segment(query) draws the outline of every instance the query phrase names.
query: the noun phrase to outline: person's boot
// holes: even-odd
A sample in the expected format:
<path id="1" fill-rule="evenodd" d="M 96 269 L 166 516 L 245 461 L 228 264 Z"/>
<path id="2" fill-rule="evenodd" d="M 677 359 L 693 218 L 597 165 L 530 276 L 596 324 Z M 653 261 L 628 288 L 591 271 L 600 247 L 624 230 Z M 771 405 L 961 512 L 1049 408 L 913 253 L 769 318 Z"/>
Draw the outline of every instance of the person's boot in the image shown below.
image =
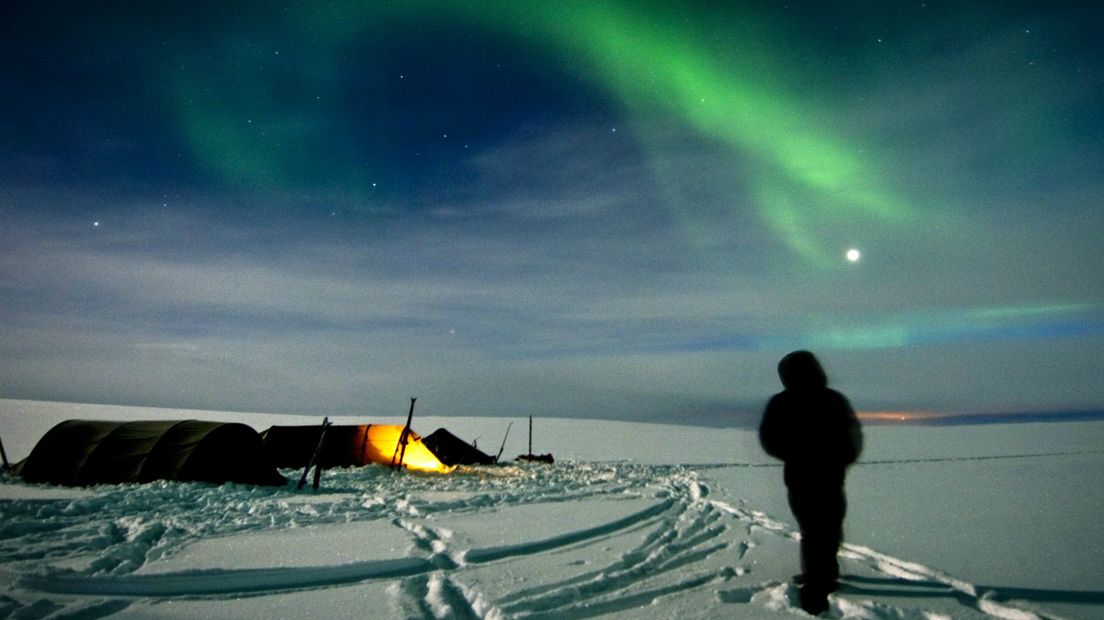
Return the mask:
<path id="1" fill-rule="evenodd" d="M 799 597 L 801 608 L 808 613 L 815 616 L 827 611 L 829 608 L 827 597 L 829 590 L 822 585 L 817 585 L 806 583 L 799 589 Z"/>

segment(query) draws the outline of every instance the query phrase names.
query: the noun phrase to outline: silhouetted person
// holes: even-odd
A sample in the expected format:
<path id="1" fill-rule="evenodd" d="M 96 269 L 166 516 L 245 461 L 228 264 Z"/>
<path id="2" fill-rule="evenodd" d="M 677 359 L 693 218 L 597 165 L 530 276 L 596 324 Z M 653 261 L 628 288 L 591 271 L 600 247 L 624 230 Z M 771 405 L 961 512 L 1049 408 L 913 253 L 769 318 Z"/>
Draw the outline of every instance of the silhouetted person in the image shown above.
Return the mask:
<path id="1" fill-rule="evenodd" d="M 759 431 L 761 444 L 766 452 L 784 462 L 784 477 L 791 509 L 801 531 L 801 606 L 813 616 L 827 610 L 827 594 L 838 588 L 839 568 L 837 555 L 842 539 L 842 525 L 846 510 L 844 483 L 847 467 L 857 459 L 863 444 L 860 424 L 848 400 L 840 393 L 827 387 L 827 377 L 814 355 L 807 351 L 796 351 L 787 355 L 779 362 L 778 370 L 784 390 L 770 398 Z"/>

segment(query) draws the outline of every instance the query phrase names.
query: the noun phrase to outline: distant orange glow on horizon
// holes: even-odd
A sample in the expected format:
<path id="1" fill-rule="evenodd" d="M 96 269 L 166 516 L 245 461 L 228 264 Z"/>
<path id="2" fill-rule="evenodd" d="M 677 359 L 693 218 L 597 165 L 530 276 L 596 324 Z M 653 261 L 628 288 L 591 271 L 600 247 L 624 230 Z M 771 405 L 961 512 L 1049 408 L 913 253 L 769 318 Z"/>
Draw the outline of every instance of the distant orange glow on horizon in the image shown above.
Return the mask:
<path id="1" fill-rule="evenodd" d="M 915 411 L 861 411 L 856 413 L 859 419 L 864 421 L 891 422 L 911 422 L 946 417 L 946 414 L 942 414 L 933 412 Z"/>

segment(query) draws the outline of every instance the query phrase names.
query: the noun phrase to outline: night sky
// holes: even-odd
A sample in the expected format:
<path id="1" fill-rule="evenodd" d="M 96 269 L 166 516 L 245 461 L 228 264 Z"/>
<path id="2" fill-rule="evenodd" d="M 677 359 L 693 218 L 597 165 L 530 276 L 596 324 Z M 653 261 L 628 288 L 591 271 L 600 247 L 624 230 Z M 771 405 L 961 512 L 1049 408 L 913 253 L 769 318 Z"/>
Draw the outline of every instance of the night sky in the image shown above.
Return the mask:
<path id="1" fill-rule="evenodd" d="M 774 365 L 789 350 L 806 347 L 821 356 L 831 380 L 862 410 L 960 414 L 1104 410 L 1104 9 L 1094 2 L 982 3 L 912 2 L 395 2 L 6 2 L 0 5 L 0 397 L 226 410 L 402 417 L 412 395 L 424 414 L 595 417 L 718 425 L 752 424 L 778 383 Z"/>

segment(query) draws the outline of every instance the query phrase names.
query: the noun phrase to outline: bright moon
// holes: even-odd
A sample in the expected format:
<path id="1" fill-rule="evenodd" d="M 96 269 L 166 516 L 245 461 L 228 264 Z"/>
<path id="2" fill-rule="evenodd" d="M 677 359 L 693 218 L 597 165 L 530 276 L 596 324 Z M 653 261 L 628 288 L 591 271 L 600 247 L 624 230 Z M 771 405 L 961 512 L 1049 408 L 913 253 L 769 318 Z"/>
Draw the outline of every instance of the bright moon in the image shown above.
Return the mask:
<path id="1" fill-rule="evenodd" d="M 861 253 L 858 249 L 852 248 L 847 251 L 845 256 L 848 261 L 854 263 L 859 261 L 861 257 Z"/>

